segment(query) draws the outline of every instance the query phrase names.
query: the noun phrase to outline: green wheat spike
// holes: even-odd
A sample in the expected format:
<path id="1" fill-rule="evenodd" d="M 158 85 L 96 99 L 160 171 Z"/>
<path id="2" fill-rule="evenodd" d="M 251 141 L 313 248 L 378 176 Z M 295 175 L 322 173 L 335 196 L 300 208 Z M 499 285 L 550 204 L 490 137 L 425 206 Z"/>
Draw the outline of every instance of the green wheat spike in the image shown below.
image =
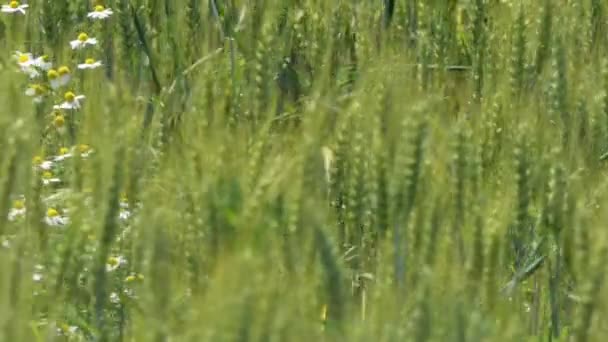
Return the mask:
<path id="1" fill-rule="evenodd" d="M 383 3 L 384 7 L 383 18 L 383 24 L 386 29 L 390 26 L 393 19 L 394 14 L 395 10 L 395 0 L 384 0 Z"/>
<path id="2" fill-rule="evenodd" d="M 121 70 L 125 72 L 137 81 L 135 88 L 136 89 L 139 82 L 139 75 L 135 72 L 138 68 L 138 56 L 139 52 L 135 49 L 134 50 L 137 40 L 129 6 L 127 0 L 120 0 L 116 2 L 116 14 L 119 28 L 121 45 L 120 46 L 120 61 L 119 65 Z"/>
<path id="3" fill-rule="evenodd" d="M 484 71 L 485 63 L 487 38 L 485 21 L 488 20 L 486 6 L 484 0 L 475 0 L 473 7 L 472 39 L 473 47 L 473 66 L 473 85 L 474 92 L 473 97 L 476 102 L 480 102 L 483 95 Z"/>
<path id="4" fill-rule="evenodd" d="M 550 54 L 551 43 L 553 36 L 554 6 L 552 0 L 545 0 L 542 10 L 542 16 L 540 22 L 539 44 L 536 51 L 535 62 L 535 81 L 539 78 L 545 66 L 545 64 Z"/>
<path id="5" fill-rule="evenodd" d="M 597 47 L 607 40 L 605 37 L 607 25 L 605 21 L 605 6 L 601 0 L 591 0 L 591 12 L 589 16 L 590 26 L 590 46 L 597 49 Z"/>
<path id="6" fill-rule="evenodd" d="M 514 98 L 519 99 L 524 89 L 524 83 L 527 72 L 526 71 L 526 46 L 527 42 L 526 32 L 525 14 L 523 4 L 520 4 L 516 21 L 513 28 L 512 39 L 511 66 L 510 72 L 511 86 L 511 93 Z"/>
<path id="7" fill-rule="evenodd" d="M 601 266 L 606 262 L 608 251 L 604 242 L 598 254 L 597 264 L 595 272 L 592 272 L 590 281 L 588 286 L 585 287 L 585 293 L 586 297 L 582 305 L 581 312 L 578 316 L 577 322 L 575 328 L 575 341 L 580 342 L 588 342 L 591 331 L 591 327 L 594 315 L 597 315 L 597 300 L 600 295 L 601 290 L 604 286 L 605 272 L 605 268 Z"/>
<path id="8" fill-rule="evenodd" d="M 337 262 L 336 257 L 333 252 L 333 247 L 326 234 L 321 228 L 316 228 L 314 232 L 316 249 L 319 253 L 321 266 L 325 276 L 324 283 L 329 300 L 328 307 L 328 319 L 331 323 L 331 328 L 338 332 L 343 331 L 341 326 L 346 313 L 345 311 L 346 307 L 344 292 L 342 286 L 342 273 Z"/>
<path id="9" fill-rule="evenodd" d="M 109 331 L 106 314 L 106 309 L 108 294 L 108 281 L 106 273 L 106 264 L 110 251 L 111 246 L 113 243 L 117 233 L 117 219 L 119 212 L 120 189 L 122 188 L 122 181 L 123 173 L 121 160 L 124 158 L 124 150 L 120 149 L 116 152 L 116 159 L 113 173 L 114 180 L 111 187 L 108 200 L 108 205 L 103 224 L 102 237 L 99 243 L 95 268 L 95 280 L 94 284 L 95 302 L 95 313 L 96 327 L 103 339 L 108 337 Z"/>
<path id="10" fill-rule="evenodd" d="M 569 113 L 568 94 L 568 82 L 567 67 L 566 52 L 561 39 L 556 39 L 553 54 L 551 84 L 551 109 L 556 120 L 561 120 L 562 128 L 562 134 L 564 146 L 567 146 L 570 141 L 571 135 L 571 127 L 572 121 Z"/>
<path id="11" fill-rule="evenodd" d="M 4 231 L 7 224 L 9 210 L 11 206 L 10 197 L 13 191 L 17 174 L 19 157 L 19 149 L 15 149 L 11 154 L 7 162 L 6 169 L 3 173 L 3 176 L 0 180 L 1 184 L 0 211 L 0 236 L 6 232 Z M 40 233 L 44 235 L 43 231 Z"/>
<path id="12" fill-rule="evenodd" d="M 530 221 L 529 211 L 530 201 L 530 176 L 528 156 L 526 155 L 528 150 L 526 146 L 520 143 L 515 152 L 515 157 L 516 187 L 517 191 L 515 220 L 509 231 L 510 242 L 513 253 L 513 264 L 516 269 L 522 267 L 526 253 L 527 244 L 530 243 L 529 237 Z"/>
<path id="13" fill-rule="evenodd" d="M 189 0 L 186 7 L 188 30 L 188 36 L 187 40 L 189 48 L 188 54 L 190 62 L 194 61 L 200 56 L 202 49 L 202 23 L 201 12 L 200 7 L 200 1 L 194 0 Z"/>
<path id="14" fill-rule="evenodd" d="M 464 229 L 465 221 L 467 217 L 468 198 L 466 189 L 469 178 L 469 165 L 470 160 L 468 139 L 468 135 L 465 131 L 465 128 L 459 128 L 456 133 L 454 151 L 452 163 L 453 194 L 454 200 L 454 220 L 452 224 L 453 235 L 455 242 L 455 246 L 458 257 L 463 264 L 465 260 Z"/>
<path id="15" fill-rule="evenodd" d="M 485 236 L 484 217 L 482 213 L 483 200 L 480 189 L 482 180 L 481 177 L 483 171 L 481 169 L 481 152 L 476 149 L 477 151 L 471 161 L 471 171 L 472 195 L 477 198 L 474 202 L 472 211 L 474 218 L 473 252 L 471 258 L 469 273 L 475 283 L 480 283 L 482 278 L 486 260 Z"/>

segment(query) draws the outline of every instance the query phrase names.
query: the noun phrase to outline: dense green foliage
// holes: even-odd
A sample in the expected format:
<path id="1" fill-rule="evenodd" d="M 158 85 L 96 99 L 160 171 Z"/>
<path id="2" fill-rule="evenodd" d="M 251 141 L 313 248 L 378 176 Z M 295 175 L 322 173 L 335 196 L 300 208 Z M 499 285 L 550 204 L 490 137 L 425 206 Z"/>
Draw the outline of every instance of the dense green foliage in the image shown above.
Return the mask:
<path id="1" fill-rule="evenodd" d="M 0 13 L 0 293 L 0 340 L 10 341 L 602 341 L 608 335 L 605 272 L 608 259 L 608 153 L 608 3 L 602 0 L 567 1 L 547 0 L 110 0 L 92 3 L 77 0 L 32 0 L 22 14 L 16 1 Z M 86 14 L 112 8 L 109 18 L 93 20 Z M 55 69 L 48 70 L 47 59 L 31 60 L 45 53 Z"/>

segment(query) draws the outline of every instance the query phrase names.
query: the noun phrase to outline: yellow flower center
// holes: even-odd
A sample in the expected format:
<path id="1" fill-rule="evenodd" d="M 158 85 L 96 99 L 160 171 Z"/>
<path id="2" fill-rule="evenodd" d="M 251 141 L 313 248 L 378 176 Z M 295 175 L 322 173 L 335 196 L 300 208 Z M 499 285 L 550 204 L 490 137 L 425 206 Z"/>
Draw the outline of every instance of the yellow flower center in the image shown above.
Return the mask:
<path id="1" fill-rule="evenodd" d="M 105 7 L 104 9 L 104 6 L 100 5 L 96 5 L 98 6 L 95 6 L 95 10 L 96 12 L 100 12 L 104 11 Z"/>
<path id="2" fill-rule="evenodd" d="M 54 218 L 59 216 L 59 212 L 55 209 L 53 208 L 49 208 L 47 211 L 47 216 L 51 218 Z"/>
<path id="3" fill-rule="evenodd" d="M 61 77 L 62 76 L 66 75 L 70 73 L 70 69 L 66 66 L 62 66 L 58 69 L 58 73 Z"/>
<path id="4" fill-rule="evenodd" d="M 21 200 L 15 200 L 13 204 L 13 207 L 18 210 L 24 209 L 25 207 L 25 205 L 23 201 Z"/>
<path id="5" fill-rule="evenodd" d="M 64 323 L 62 324 L 61 325 L 61 329 L 64 334 L 68 334 L 70 331 L 70 326 L 68 324 Z"/>
<path id="6" fill-rule="evenodd" d="M 85 60 L 85 64 L 89 64 L 90 65 L 95 63 L 95 60 L 91 58 L 89 58 Z"/>
<path id="7" fill-rule="evenodd" d="M 17 1 L 11 1 L 9 5 L 10 7 L 14 9 L 18 8 L 19 4 L 19 2 Z"/>
<path id="8" fill-rule="evenodd" d="M 29 61 L 29 56 L 25 54 L 21 54 L 18 59 L 19 63 L 25 63 Z"/>
<path id="9" fill-rule="evenodd" d="M 30 88 L 34 90 L 36 96 L 37 95 L 42 95 L 45 93 L 46 89 L 42 85 L 38 84 L 35 84 L 30 86 Z"/>
<path id="10" fill-rule="evenodd" d="M 143 281 L 144 277 L 142 274 L 131 274 L 125 278 L 125 281 L 129 283 L 136 281 Z"/>
<path id="11" fill-rule="evenodd" d="M 88 152 L 90 148 L 89 146 L 85 144 L 82 144 L 78 146 L 80 153 L 84 153 Z"/>
<path id="12" fill-rule="evenodd" d="M 50 171 L 46 171 L 42 174 L 42 178 L 47 179 L 47 180 L 52 178 L 53 176 L 51 172 Z"/>
<path id="13" fill-rule="evenodd" d="M 65 123 L 65 119 L 63 115 L 58 115 L 54 118 L 53 122 L 55 126 L 59 128 L 63 127 Z M 60 150 L 60 154 L 62 154 L 64 153 L 61 153 L 62 149 Z"/>
<path id="14" fill-rule="evenodd" d="M 37 156 L 33 157 L 33 164 L 36 165 L 41 165 L 43 161 L 43 158 L 40 156 Z"/>
<path id="15" fill-rule="evenodd" d="M 50 69 L 47 73 L 47 77 L 51 80 L 58 78 L 59 74 L 58 73 L 55 69 Z"/>
<path id="16" fill-rule="evenodd" d="M 59 155 L 64 155 L 69 153 L 69 149 L 65 147 L 61 147 L 59 150 Z"/>
<path id="17" fill-rule="evenodd" d="M 84 42 L 88 40 L 89 38 L 87 34 L 85 33 L 80 33 L 78 36 L 78 40 L 82 42 Z"/>
<path id="18" fill-rule="evenodd" d="M 117 266 L 119 263 L 119 259 L 115 257 L 109 257 L 107 263 L 109 265 L 113 267 Z"/>
<path id="19" fill-rule="evenodd" d="M 75 99 L 75 94 L 72 92 L 69 91 L 65 93 L 64 96 L 65 101 L 69 102 L 73 102 Z"/>

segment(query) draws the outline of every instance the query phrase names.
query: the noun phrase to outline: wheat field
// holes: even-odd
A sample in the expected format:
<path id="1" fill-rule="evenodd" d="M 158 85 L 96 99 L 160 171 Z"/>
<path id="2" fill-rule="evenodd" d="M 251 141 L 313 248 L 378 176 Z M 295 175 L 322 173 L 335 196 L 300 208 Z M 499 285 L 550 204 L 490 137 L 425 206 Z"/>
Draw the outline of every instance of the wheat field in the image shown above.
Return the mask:
<path id="1" fill-rule="evenodd" d="M 606 277 L 608 243 L 608 2 L 601 0 L 109 0 L 34 0 L 2 3 L 0 23 L 0 341 L 602 341 L 608 337 Z"/>

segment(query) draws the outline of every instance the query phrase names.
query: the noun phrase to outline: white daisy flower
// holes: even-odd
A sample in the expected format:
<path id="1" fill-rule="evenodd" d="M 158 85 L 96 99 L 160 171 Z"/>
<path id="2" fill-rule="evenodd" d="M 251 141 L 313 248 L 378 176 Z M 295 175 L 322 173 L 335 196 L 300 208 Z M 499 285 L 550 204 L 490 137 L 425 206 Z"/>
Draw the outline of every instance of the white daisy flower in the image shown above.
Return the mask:
<path id="1" fill-rule="evenodd" d="M 8 220 L 10 221 L 14 221 L 25 216 L 26 212 L 26 210 L 25 208 L 19 209 L 15 208 L 11 208 L 9 211 L 8 216 Z"/>
<path id="2" fill-rule="evenodd" d="M 32 280 L 35 282 L 40 282 L 43 278 L 43 277 L 41 273 L 34 273 L 32 277 Z"/>
<path id="3" fill-rule="evenodd" d="M 120 220 L 125 221 L 129 219 L 132 215 L 132 213 L 129 209 L 128 197 L 124 194 L 123 194 L 120 199 L 119 204 L 120 205 L 119 218 Z"/>
<path id="4" fill-rule="evenodd" d="M 94 59 L 90 58 L 89 58 L 85 60 L 85 62 L 86 63 L 78 64 L 78 69 L 95 69 L 102 66 L 102 62 L 100 61 L 95 61 Z"/>
<path id="5" fill-rule="evenodd" d="M 46 55 L 42 55 L 33 60 L 33 65 L 42 70 L 46 71 L 51 69 L 52 67 L 52 62 L 50 62 L 49 57 Z"/>
<path id="6" fill-rule="evenodd" d="M 121 209 L 125 209 L 125 210 L 129 209 L 129 199 L 126 193 L 122 193 L 119 201 L 119 205 Z"/>
<path id="7" fill-rule="evenodd" d="M 119 219 L 125 221 L 129 219 L 131 217 L 132 213 L 128 210 L 122 209 L 119 213 Z"/>
<path id="8" fill-rule="evenodd" d="M 42 175 L 42 181 L 43 185 L 47 186 L 52 184 L 56 184 L 61 182 L 61 179 L 54 177 L 52 173 L 49 171 L 45 171 Z"/>
<path id="9" fill-rule="evenodd" d="M 27 4 L 21 4 L 17 1 L 12 1 L 7 5 L 2 5 L 1 11 L 5 13 L 18 13 L 25 14 L 26 12 L 25 10 L 30 6 Z"/>
<path id="10" fill-rule="evenodd" d="M 34 272 L 32 276 L 32 280 L 35 282 L 39 282 L 43 280 L 43 276 L 42 272 L 44 271 L 44 266 L 39 264 L 38 264 L 34 266 Z"/>
<path id="11" fill-rule="evenodd" d="M 87 16 L 88 17 L 92 19 L 97 20 L 97 19 L 102 20 L 107 18 L 111 16 L 113 13 L 112 9 L 106 8 L 105 7 L 101 5 L 96 5 L 93 12 L 89 12 Z"/>
<path id="12" fill-rule="evenodd" d="M 111 303 L 115 304 L 119 304 L 120 303 L 120 299 L 119 295 L 115 292 L 112 292 L 110 295 L 109 299 Z"/>
<path id="13" fill-rule="evenodd" d="M 35 59 L 31 53 L 16 51 L 14 55 L 14 57 L 17 61 L 18 65 L 23 68 L 26 67 L 30 67 L 35 64 L 34 63 Z"/>
<path id="14" fill-rule="evenodd" d="M 80 157 L 84 159 L 85 159 L 90 156 L 93 152 L 93 151 L 89 145 L 84 144 L 80 144 L 78 147 L 78 151 L 80 152 Z"/>
<path id="15" fill-rule="evenodd" d="M 43 85 L 37 84 L 32 84 L 26 89 L 25 94 L 26 95 L 32 97 L 35 103 L 39 103 L 43 101 L 43 99 L 47 92 L 47 90 Z"/>
<path id="16" fill-rule="evenodd" d="M 70 69 L 66 66 L 62 66 L 58 69 L 59 81 L 60 86 L 64 86 L 68 84 L 71 78 L 71 73 Z"/>
<path id="17" fill-rule="evenodd" d="M 56 112 L 58 113 L 55 113 L 55 117 L 53 119 L 53 124 L 57 130 L 59 134 L 64 134 L 66 130 L 65 123 L 65 118 L 60 112 Z M 54 161 L 60 161 L 55 158 Z"/>
<path id="18" fill-rule="evenodd" d="M 59 105 L 55 105 L 53 109 L 79 109 L 81 106 L 80 102 L 85 99 L 85 95 L 75 95 L 73 92 L 67 91 L 64 96 L 65 102 Z"/>
<path id="19" fill-rule="evenodd" d="M 9 211 L 8 215 L 8 219 L 9 221 L 13 221 L 20 218 L 25 216 L 26 212 L 25 204 L 23 200 L 15 200 L 13 204 L 13 206 Z"/>
<path id="20" fill-rule="evenodd" d="M 134 290 L 129 288 L 125 288 L 123 291 L 123 294 L 127 297 L 131 299 L 137 299 L 137 296 Z"/>
<path id="21" fill-rule="evenodd" d="M 43 158 L 39 156 L 35 156 L 33 159 L 33 163 L 34 165 L 42 170 L 50 170 L 53 166 L 53 162 L 51 161 L 44 160 Z"/>
<path id="22" fill-rule="evenodd" d="M 60 147 L 59 153 L 53 160 L 56 162 L 60 162 L 64 160 L 72 157 L 72 154 L 68 148 L 64 147 L 62 147 L 61 149 Z"/>
<path id="23" fill-rule="evenodd" d="M 58 89 L 59 87 L 66 86 L 70 82 L 71 78 L 71 73 L 70 69 L 66 66 L 61 66 L 58 70 L 52 69 L 48 70 L 47 75 L 48 80 L 50 85 L 52 89 Z"/>
<path id="24" fill-rule="evenodd" d="M 35 67 L 35 60 L 31 53 L 23 53 L 19 51 L 15 51 L 15 58 L 22 72 L 29 75 L 30 78 L 37 78 L 40 74 Z"/>
<path id="25" fill-rule="evenodd" d="M 61 215 L 57 210 L 53 208 L 50 208 L 47 210 L 47 214 L 44 220 L 45 223 L 50 226 L 63 226 L 69 223 L 69 219 L 66 217 Z"/>
<path id="26" fill-rule="evenodd" d="M 47 73 L 47 78 L 52 89 L 54 89 L 54 90 L 60 87 L 59 75 L 56 69 L 49 69 Z"/>
<path id="27" fill-rule="evenodd" d="M 53 162 L 49 160 L 45 160 L 39 165 L 40 169 L 45 170 L 50 170 L 53 166 Z"/>
<path id="28" fill-rule="evenodd" d="M 76 326 L 72 326 L 64 323 L 59 327 L 57 327 L 57 334 L 59 335 L 66 336 L 70 336 L 75 335 L 78 331 L 78 327 Z"/>
<path id="29" fill-rule="evenodd" d="M 87 45 L 96 45 L 98 41 L 97 40 L 96 38 L 91 38 L 85 33 L 80 33 L 77 39 L 70 42 L 71 48 L 74 50 L 83 48 Z"/>
<path id="30" fill-rule="evenodd" d="M 122 256 L 112 256 L 108 258 L 106 265 L 106 270 L 107 272 L 111 272 L 115 270 L 121 266 L 126 264 L 127 260 Z"/>
<path id="31" fill-rule="evenodd" d="M 25 68 L 21 70 L 28 75 L 30 79 L 34 79 L 40 76 L 41 74 L 37 69 L 33 67 L 28 67 L 30 68 Z"/>
<path id="32" fill-rule="evenodd" d="M 125 282 L 128 283 L 132 283 L 136 281 L 142 281 L 144 280 L 144 276 L 142 274 L 136 273 L 131 273 L 130 275 L 125 278 Z"/>
<path id="33" fill-rule="evenodd" d="M 121 198 L 119 205 L 120 203 L 120 208 L 124 209 L 128 209 L 129 208 L 128 199 L 126 198 L 122 199 Z"/>

